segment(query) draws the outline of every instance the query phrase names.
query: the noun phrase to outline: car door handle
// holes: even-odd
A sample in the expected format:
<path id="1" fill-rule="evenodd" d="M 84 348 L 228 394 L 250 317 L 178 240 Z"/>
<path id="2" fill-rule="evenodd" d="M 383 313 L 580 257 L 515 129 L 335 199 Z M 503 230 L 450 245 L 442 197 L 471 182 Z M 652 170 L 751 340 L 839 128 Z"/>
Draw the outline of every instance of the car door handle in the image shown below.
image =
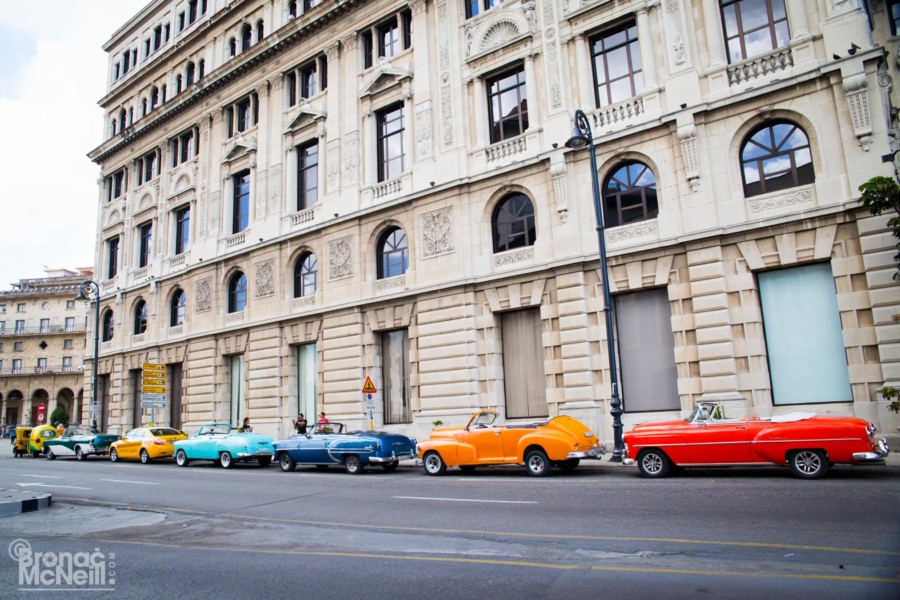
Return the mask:
<path id="1" fill-rule="evenodd" d="M 501 432 L 498 430 L 493 431 L 494 435 L 500 435 Z"/>

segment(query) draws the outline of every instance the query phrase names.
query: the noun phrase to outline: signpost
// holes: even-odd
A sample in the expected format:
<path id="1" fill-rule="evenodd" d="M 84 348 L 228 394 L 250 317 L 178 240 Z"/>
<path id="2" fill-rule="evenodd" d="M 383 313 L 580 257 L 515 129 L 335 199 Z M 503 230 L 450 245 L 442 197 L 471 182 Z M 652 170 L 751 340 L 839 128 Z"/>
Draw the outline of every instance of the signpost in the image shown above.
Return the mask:
<path id="1" fill-rule="evenodd" d="M 369 429 L 374 431 L 374 415 L 375 403 L 373 395 L 377 393 L 377 389 L 372 381 L 370 376 L 367 376 L 362 389 L 362 393 L 366 395 L 366 404 L 369 417 Z"/>
<path id="2" fill-rule="evenodd" d="M 166 408 L 167 392 L 167 381 L 165 365 L 153 363 L 144 363 L 142 366 L 142 381 L 141 408 L 150 408 L 152 411 L 152 422 L 156 423 L 156 410 Z"/>
<path id="3" fill-rule="evenodd" d="M 44 413 L 45 409 L 45 405 L 44 403 L 40 403 L 37 408 L 38 408 L 38 413 L 37 417 L 38 423 L 42 424 L 44 420 L 45 416 Z"/>

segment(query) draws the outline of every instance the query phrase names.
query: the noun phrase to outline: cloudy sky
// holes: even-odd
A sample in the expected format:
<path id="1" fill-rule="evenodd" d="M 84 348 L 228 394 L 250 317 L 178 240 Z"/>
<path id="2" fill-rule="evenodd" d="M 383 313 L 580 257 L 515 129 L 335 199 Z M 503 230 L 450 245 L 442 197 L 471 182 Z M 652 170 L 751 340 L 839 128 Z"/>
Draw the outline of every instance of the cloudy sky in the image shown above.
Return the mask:
<path id="1" fill-rule="evenodd" d="M 0 198 L 0 289 L 6 290 L 19 279 L 44 276 L 44 268 L 73 268 L 93 265 L 99 170 L 85 155 L 102 142 L 102 112 L 96 103 L 106 92 L 107 54 L 100 48 L 116 30 L 147 4 L 149 0 L 0 0 L 0 129 L 6 142 L 0 143 L 0 172 L 5 183 Z"/>

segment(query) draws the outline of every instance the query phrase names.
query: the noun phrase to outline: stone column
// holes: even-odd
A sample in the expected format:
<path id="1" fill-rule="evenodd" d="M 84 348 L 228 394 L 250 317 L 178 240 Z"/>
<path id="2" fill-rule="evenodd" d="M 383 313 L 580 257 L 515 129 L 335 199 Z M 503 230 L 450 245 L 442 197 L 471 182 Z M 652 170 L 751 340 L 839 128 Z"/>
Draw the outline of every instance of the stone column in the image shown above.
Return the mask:
<path id="1" fill-rule="evenodd" d="M 319 159 L 320 165 L 324 164 L 324 169 L 320 168 L 320 175 L 319 186 L 321 203 L 325 191 L 329 193 L 336 192 L 340 189 L 341 157 L 340 147 L 341 133 L 341 92 L 343 80 L 339 75 L 342 69 L 342 60 L 339 42 L 335 42 L 325 48 L 326 63 L 329 76 L 329 87 L 326 100 L 325 138 L 319 149 L 320 154 Z"/>
<path id="2" fill-rule="evenodd" d="M 640 7 L 637 11 L 637 25 L 643 72 L 644 86 L 645 90 L 654 90 L 658 87 L 654 48 L 647 7 Z M 590 65 L 590 61 L 586 64 Z"/>
<path id="3" fill-rule="evenodd" d="M 595 108 L 596 102 L 592 76 L 593 72 L 592 67 L 592 61 L 588 41 L 584 34 L 579 34 L 574 39 L 575 43 L 576 61 L 578 72 L 579 103 L 581 108 L 586 111 Z"/>
<path id="4" fill-rule="evenodd" d="M 810 35 L 806 5 L 805 0 L 786 0 L 790 26 L 792 30 L 791 33 L 791 42 L 808 37 Z"/>
<path id="5" fill-rule="evenodd" d="M 524 63 L 525 71 L 527 106 L 529 123 L 541 123 L 541 113 L 539 93 L 534 63 L 534 55 L 527 55 Z"/>
<path id="6" fill-rule="evenodd" d="M 473 79 L 474 91 L 474 112 L 476 135 L 475 147 L 490 145 L 490 138 L 488 130 L 488 121 L 490 117 L 487 108 L 487 97 L 484 80 L 480 77 Z"/>

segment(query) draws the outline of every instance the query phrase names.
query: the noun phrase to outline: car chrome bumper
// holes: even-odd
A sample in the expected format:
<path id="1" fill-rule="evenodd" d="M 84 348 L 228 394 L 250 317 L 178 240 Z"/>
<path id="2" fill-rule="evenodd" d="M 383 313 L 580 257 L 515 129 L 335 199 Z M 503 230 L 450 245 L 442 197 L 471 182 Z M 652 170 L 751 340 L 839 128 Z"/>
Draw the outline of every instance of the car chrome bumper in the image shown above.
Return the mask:
<path id="1" fill-rule="evenodd" d="M 267 457 L 272 457 L 274 453 L 266 451 L 261 452 L 241 452 L 237 453 L 236 457 L 240 459 L 249 458 Z"/>
<path id="2" fill-rule="evenodd" d="M 567 459 L 598 459 L 605 453 L 606 449 L 605 444 L 603 443 L 593 447 L 588 450 L 584 451 L 571 452 L 567 454 Z"/>
<path id="3" fill-rule="evenodd" d="M 854 461 L 861 462 L 882 462 L 890 451 L 890 449 L 885 438 L 881 438 L 877 443 L 878 449 L 874 451 L 853 453 L 852 458 Z"/>
<path id="4" fill-rule="evenodd" d="M 395 455 L 393 454 L 389 457 L 384 457 L 372 456 L 368 458 L 369 463 L 376 464 L 385 464 L 396 463 L 404 460 L 416 458 L 416 455 L 412 453 L 404 453 L 406 454 Z"/>

